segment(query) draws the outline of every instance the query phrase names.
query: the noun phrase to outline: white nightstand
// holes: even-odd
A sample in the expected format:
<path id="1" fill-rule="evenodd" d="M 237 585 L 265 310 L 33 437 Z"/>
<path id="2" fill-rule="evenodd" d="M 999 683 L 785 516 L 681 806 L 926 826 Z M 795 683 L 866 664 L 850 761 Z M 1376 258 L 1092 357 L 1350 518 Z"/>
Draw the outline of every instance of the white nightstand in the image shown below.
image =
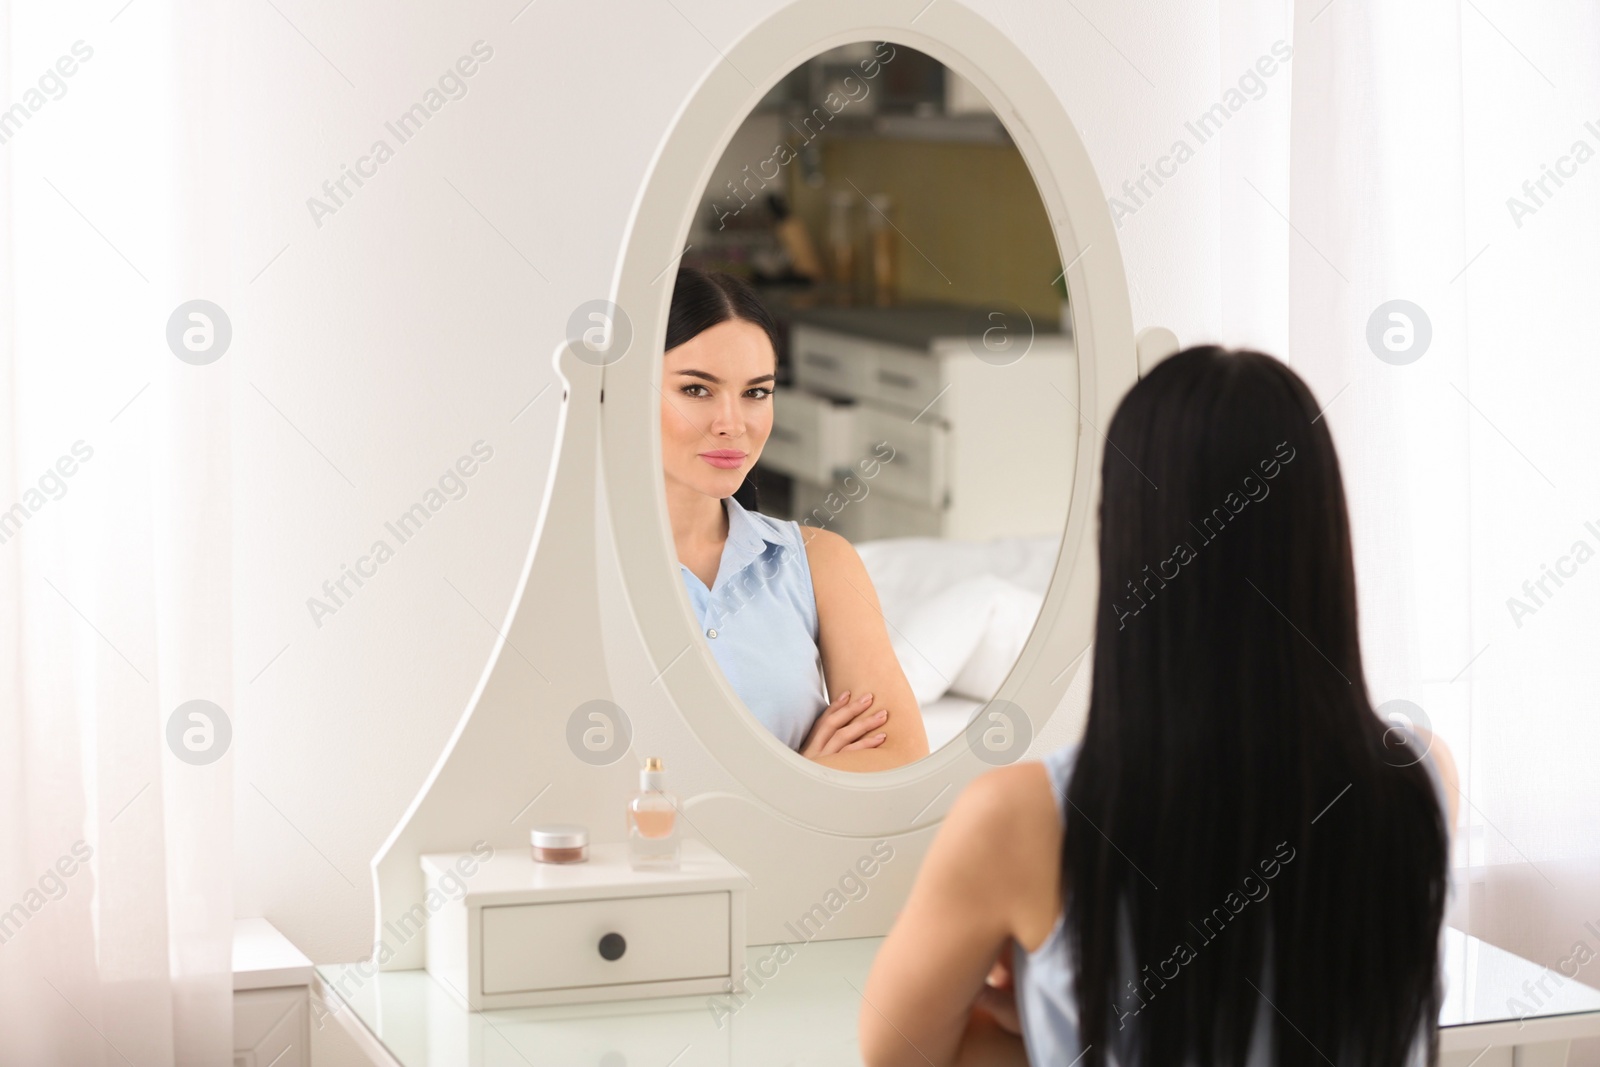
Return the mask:
<path id="1" fill-rule="evenodd" d="M 313 974 L 313 963 L 264 918 L 235 919 L 233 937 L 234 1067 L 310 1067 L 308 987 Z"/>
<path id="2" fill-rule="evenodd" d="M 485 860 L 471 853 L 430 854 L 420 857 L 429 897 L 441 893 L 445 901 L 426 923 L 428 972 L 472 1010 L 743 991 L 746 875 L 700 841 L 684 840 L 680 870 L 640 872 L 629 867 L 626 844 L 592 844 L 588 862 L 564 865 L 535 863 L 527 851 L 498 851 Z"/>

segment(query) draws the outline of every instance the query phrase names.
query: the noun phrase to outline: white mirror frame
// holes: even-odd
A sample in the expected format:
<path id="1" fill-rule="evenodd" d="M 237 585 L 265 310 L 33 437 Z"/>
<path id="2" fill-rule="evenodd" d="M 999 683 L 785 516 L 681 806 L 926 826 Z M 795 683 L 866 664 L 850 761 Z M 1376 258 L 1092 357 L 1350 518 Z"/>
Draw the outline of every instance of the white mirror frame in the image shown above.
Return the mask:
<path id="1" fill-rule="evenodd" d="M 706 749 L 761 801 L 796 823 L 831 834 L 860 837 L 907 832 L 939 821 L 963 784 L 989 767 L 958 737 L 920 762 L 886 771 L 859 774 L 825 768 L 790 751 L 747 711 L 725 679 L 697 628 L 679 572 L 666 512 L 659 434 L 659 388 L 666 321 L 678 258 L 711 173 L 739 125 L 779 79 L 821 51 L 852 42 L 884 40 L 929 54 L 977 85 L 1001 118 L 1030 169 L 1055 232 L 1067 276 L 1079 364 L 1079 438 L 1071 504 L 1055 573 L 1034 630 L 997 697 L 1027 711 L 1036 741 L 1086 657 L 1092 639 L 1098 565 L 1093 537 L 1105 425 L 1120 398 L 1137 380 L 1137 359 L 1127 287 L 1112 219 L 1089 157 L 1061 99 L 1005 33 L 956 0 L 798 0 L 758 25 L 727 50 L 686 101 L 659 150 L 628 224 L 613 299 L 632 321 L 632 345 L 604 370 L 601 457 L 617 555 L 639 632 L 671 698 Z"/>

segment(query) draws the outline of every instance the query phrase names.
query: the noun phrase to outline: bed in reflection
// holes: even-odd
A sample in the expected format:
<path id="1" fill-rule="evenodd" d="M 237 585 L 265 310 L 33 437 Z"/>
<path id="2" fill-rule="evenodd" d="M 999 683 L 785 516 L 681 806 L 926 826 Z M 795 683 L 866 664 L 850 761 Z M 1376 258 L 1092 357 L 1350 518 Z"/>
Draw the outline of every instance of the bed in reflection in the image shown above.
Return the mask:
<path id="1" fill-rule="evenodd" d="M 1002 538 L 989 540 L 958 540 L 908 537 L 862 541 L 856 546 L 877 591 L 900 664 L 915 692 L 925 721 L 930 751 L 935 751 L 962 731 L 979 708 L 995 694 L 1014 664 L 1038 616 L 1060 545 L 1059 537 Z"/>

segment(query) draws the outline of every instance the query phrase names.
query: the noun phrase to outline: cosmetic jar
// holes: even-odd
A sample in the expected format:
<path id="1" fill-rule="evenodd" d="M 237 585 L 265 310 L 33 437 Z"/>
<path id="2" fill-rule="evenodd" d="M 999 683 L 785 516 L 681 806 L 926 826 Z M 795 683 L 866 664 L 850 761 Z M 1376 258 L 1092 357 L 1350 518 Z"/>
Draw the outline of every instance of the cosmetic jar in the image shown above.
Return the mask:
<path id="1" fill-rule="evenodd" d="M 588 831 L 584 826 L 565 824 L 551 824 L 534 827 L 530 835 L 532 858 L 537 862 L 559 864 L 585 862 L 588 858 Z"/>

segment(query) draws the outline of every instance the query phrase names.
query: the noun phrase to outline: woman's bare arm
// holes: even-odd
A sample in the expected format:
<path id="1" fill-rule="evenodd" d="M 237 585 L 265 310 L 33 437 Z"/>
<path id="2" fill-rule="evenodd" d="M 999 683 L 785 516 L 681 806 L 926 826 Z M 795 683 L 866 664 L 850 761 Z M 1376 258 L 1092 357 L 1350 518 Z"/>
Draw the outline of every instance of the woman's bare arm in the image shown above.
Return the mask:
<path id="1" fill-rule="evenodd" d="M 817 756 L 816 761 L 826 766 L 855 771 L 879 770 L 904 765 L 929 754 L 927 738 L 918 703 L 894 652 L 875 590 L 856 549 L 843 537 L 830 531 L 806 528 L 806 549 L 819 618 L 819 647 L 828 693 L 871 693 L 874 699 L 865 714 L 871 715 L 887 708 L 888 716 L 882 727 L 872 732 L 885 734 L 883 742 L 875 747 Z"/>
<path id="2" fill-rule="evenodd" d="M 953 805 L 928 852 L 906 904 L 876 956 L 858 1016 L 859 1048 L 868 1067 L 917 1067 L 971 1064 L 1027 1064 L 1023 1041 L 979 1005 L 991 967 L 1014 940 L 1031 949 L 1044 941 L 1059 912 L 1060 820 L 1045 767 L 1035 761 L 991 771 L 972 782 Z"/>

